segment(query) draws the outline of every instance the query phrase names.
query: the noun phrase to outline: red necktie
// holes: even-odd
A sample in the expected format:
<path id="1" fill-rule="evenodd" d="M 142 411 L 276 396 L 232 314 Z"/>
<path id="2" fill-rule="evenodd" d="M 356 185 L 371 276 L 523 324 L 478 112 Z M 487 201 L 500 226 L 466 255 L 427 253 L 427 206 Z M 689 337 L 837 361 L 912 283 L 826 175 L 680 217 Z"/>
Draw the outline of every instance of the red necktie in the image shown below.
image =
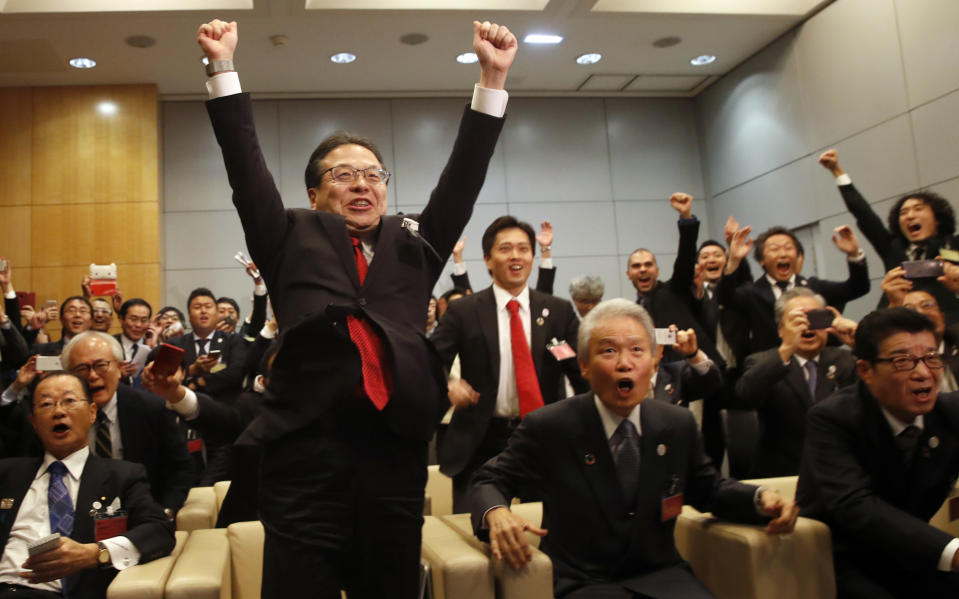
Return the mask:
<path id="1" fill-rule="evenodd" d="M 529 346 L 527 342 L 522 320 L 519 314 L 519 304 L 517 300 L 511 299 L 506 306 L 510 316 L 510 338 L 514 369 L 516 377 L 517 391 L 519 402 L 519 409 L 521 418 L 533 410 L 544 406 Z"/>
<path id="2" fill-rule="evenodd" d="M 387 362 L 382 342 L 370 323 L 367 319 L 349 315 L 347 319 L 350 338 L 359 350 L 362 366 L 363 387 L 366 394 L 378 410 L 383 410 L 388 402 L 391 385 L 391 376 L 384 366 Z M 354 257 L 358 271 L 360 283 L 364 282 L 368 269 L 368 264 L 362 250 L 359 237 L 351 236 Z"/>

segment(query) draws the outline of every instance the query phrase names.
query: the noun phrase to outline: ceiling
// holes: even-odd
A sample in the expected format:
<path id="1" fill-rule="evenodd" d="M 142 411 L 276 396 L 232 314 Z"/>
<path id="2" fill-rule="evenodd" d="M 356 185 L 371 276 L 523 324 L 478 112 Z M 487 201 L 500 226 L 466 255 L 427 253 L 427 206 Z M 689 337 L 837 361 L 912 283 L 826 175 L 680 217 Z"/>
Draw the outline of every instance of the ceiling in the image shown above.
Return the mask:
<path id="1" fill-rule="evenodd" d="M 0 86 L 26 86 L 155 83 L 164 99 L 203 97 L 204 77 L 195 35 L 198 25 L 214 17 L 238 21 L 240 39 L 235 61 L 245 90 L 263 97 L 350 97 L 463 95 L 477 78 L 478 66 L 455 63 L 455 56 L 471 49 L 471 21 L 475 19 L 504 23 L 521 38 L 531 32 L 556 33 L 566 38 L 557 46 L 539 46 L 522 43 L 507 86 L 515 96 L 694 96 L 715 80 L 831 2 L 825 0 L 97 0 L 0 0 Z M 95 59 L 96 69 L 80 70 L 67 66 L 67 60 L 78 55 Z M 589 66 L 576 65 L 575 58 L 586 52 L 602 53 L 603 61 Z M 355 63 L 334 65 L 328 57 L 344 50 L 357 55 Z M 132 36 L 148 36 L 156 40 L 150 48 L 131 47 L 125 40 Z M 690 59 L 701 54 L 717 55 L 715 63 L 700 67 L 690 65 Z M 415 46 L 402 43 L 399 38 L 410 33 L 426 34 L 428 40 Z M 665 48 L 653 47 L 653 41 L 670 36 L 682 38 L 679 44 Z"/>

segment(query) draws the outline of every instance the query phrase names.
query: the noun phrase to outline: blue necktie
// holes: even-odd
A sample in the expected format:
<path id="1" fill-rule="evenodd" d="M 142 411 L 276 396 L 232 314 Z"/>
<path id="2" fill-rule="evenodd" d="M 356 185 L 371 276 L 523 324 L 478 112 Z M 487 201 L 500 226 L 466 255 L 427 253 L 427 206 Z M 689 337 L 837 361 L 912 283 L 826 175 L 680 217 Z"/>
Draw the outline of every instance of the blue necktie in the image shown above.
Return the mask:
<path id="1" fill-rule="evenodd" d="M 811 397 L 815 402 L 817 379 L 818 375 L 816 362 L 810 360 L 805 363 L 804 366 L 808 376 L 807 381 L 809 388 Z"/>
<path id="2" fill-rule="evenodd" d="M 613 436 L 618 436 L 620 442 L 615 455 L 616 469 L 623 493 L 625 504 L 630 511 L 634 510 L 637 502 L 637 494 L 639 478 L 639 437 L 636 428 L 629 419 L 623 419 Z"/>
<path id="3" fill-rule="evenodd" d="M 48 493 L 49 512 L 51 533 L 59 532 L 61 536 L 68 537 L 72 532 L 74 521 L 74 507 L 68 490 L 62 477 L 68 472 L 65 466 L 61 461 L 54 461 L 49 467 L 50 479 Z"/>

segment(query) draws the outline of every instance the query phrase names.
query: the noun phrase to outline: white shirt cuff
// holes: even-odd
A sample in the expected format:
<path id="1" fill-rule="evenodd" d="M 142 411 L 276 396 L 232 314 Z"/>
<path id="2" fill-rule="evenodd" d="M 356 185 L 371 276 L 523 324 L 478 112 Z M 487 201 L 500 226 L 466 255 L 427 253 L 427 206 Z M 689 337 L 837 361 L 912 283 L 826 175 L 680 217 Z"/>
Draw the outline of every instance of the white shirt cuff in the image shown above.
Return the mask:
<path id="1" fill-rule="evenodd" d="M 952 570 L 952 564 L 956 551 L 959 550 L 959 538 L 953 538 L 945 547 L 941 555 L 938 566 L 938 571 L 951 572 Z"/>
<path id="2" fill-rule="evenodd" d="M 852 179 L 848 174 L 844 173 L 844 174 L 840 175 L 835 178 L 835 182 L 837 186 L 848 185 L 852 184 Z"/>
<path id="3" fill-rule="evenodd" d="M 462 275 L 467 273 L 467 268 L 465 262 L 460 263 L 454 262 L 453 267 L 453 275 Z"/>
<path id="4" fill-rule="evenodd" d="M 266 339 L 274 339 L 276 336 L 276 332 L 268 325 L 264 325 L 259 334 L 262 337 Z"/>
<path id="5" fill-rule="evenodd" d="M 695 370 L 697 374 L 701 375 L 705 375 L 713 365 L 713 361 L 707 357 L 706 359 L 699 363 L 694 364 L 690 363 L 689 365 Z"/>
<path id="6" fill-rule="evenodd" d="M 258 296 L 262 296 L 267 294 L 267 288 L 264 282 L 259 283 L 255 284 L 254 295 Z"/>
<path id="7" fill-rule="evenodd" d="M 197 417 L 199 410 L 197 396 L 193 390 L 186 388 L 185 397 L 176 403 L 165 402 L 167 408 L 176 412 L 186 420 L 193 420 Z"/>
<path id="8" fill-rule="evenodd" d="M 12 290 L 4 294 L 4 298 L 7 299 L 16 299 L 16 292 L 14 289 L 10 289 Z"/>
<path id="9" fill-rule="evenodd" d="M 109 552 L 112 564 L 115 569 L 119 571 L 138 564 L 141 556 L 139 551 L 129 538 L 122 536 L 117 536 L 101 541 Z"/>
<path id="10" fill-rule="evenodd" d="M 864 262 L 866 258 L 864 252 L 860 249 L 858 254 L 853 257 L 847 257 L 848 262 L 858 264 Z"/>
<path id="11" fill-rule="evenodd" d="M 484 88 L 475 83 L 471 107 L 472 110 L 490 115 L 495 117 L 502 118 L 505 113 L 506 106 L 508 101 L 508 93 L 504 90 L 499 90 Z"/>
<path id="12" fill-rule="evenodd" d="M 0 395 L 0 406 L 5 406 L 13 404 L 20 400 L 26 393 L 26 389 L 24 389 L 19 393 L 13 390 L 13 384 L 11 383 Z"/>
<path id="13" fill-rule="evenodd" d="M 552 269 L 554 268 L 553 263 L 551 257 L 547 258 L 542 258 L 540 261 L 540 268 L 547 269 Z"/>
<path id="14" fill-rule="evenodd" d="M 209 78 L 206 83 L 209 99 L 213 99 L 229 95 L 239 94 L 242 91 L 239 80 L 238 75 L 235 71 L 227 71 L 215 75 Z"/>

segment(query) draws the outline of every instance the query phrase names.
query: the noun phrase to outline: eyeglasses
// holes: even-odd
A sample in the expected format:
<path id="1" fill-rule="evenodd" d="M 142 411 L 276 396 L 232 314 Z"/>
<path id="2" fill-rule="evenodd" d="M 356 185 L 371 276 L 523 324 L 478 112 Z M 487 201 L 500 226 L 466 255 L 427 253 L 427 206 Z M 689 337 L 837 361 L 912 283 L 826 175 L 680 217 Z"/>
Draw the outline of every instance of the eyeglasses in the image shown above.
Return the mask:
<path id="1" fill-rule="evenodd" d="M 75 314 L 84 315 L 90 315 L 90 310 L 85 307 L 69 307 L 64 310 L 64 314 L 68 314 L 71 315 Z"/>
<path id="2" fill-rule="evenodd" d="M 366 169 L 356 169 L 347 165 L 338 165 L 322 172 L 321 177 L 329 172 L 334 183 L 345 184 L 349 184 L 355 182 L 361 174 L 369 184 L 386 184 L 391 176 L 390 172 L 384 169 L 377 167 L 370 167 Z"/>
<path id="3" fill-rule="evenodd" d="M 940 354 L 936 353 L 930 353 L 920 357 L 908 356 L 897 356 L 890 358 L 875 358 L 874 362 L 890 362 L 896 371 L 910 371 L 916 368 L 916 367 L 921 360 L 929 369 L 937 370 L 943 368 L 944 364 L 943 360 Z"/>
<path id="4" fill-rule="evenodd" d="M 88 364 L 78 364 L 71 369 L 71 372 L 81 378 L 87 378 L 92 370 L 94 372 L 99 376 L 104 376 L 113 360 L 97 360 L 92 365 Z"/>
<path id="5" fill-rule="evenodd" d="M 74 411 L 82 409 L 88 401 L 87 399 L 69 397 L 61 400 L 45 399 L 40 400 L 34 407 L 34 411 L 38 413 L 49 413 L 55 410 L 57 406 L 61 406 L 65 411 Z"/>
<path id="6" fill-rule="evenodd" d="M 112 310 L 108 308 L 94 308 L 93 313 L 93 314 L 98 315 L 108 315 L 112 314 Z"/>

